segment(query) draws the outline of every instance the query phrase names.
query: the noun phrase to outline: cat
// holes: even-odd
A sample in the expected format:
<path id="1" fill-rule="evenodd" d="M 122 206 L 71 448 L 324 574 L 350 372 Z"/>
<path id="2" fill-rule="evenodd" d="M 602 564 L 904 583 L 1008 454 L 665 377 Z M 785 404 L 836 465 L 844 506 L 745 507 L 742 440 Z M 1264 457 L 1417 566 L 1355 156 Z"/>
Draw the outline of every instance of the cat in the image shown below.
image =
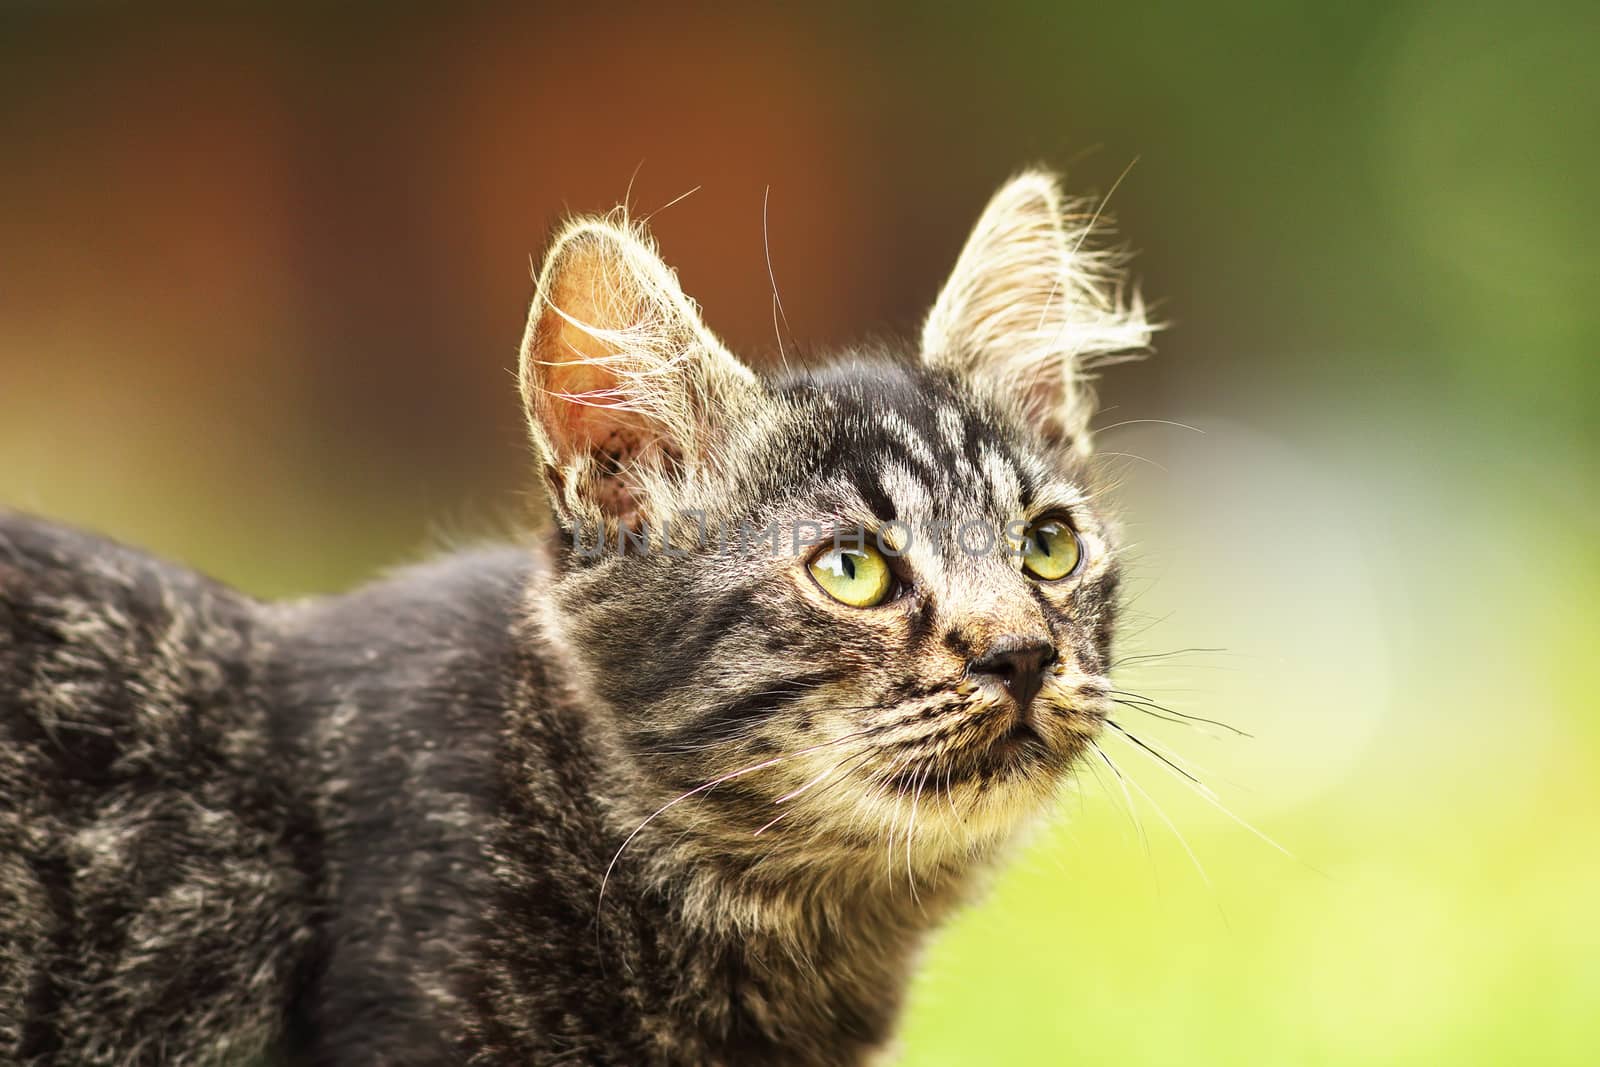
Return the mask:
<path id="1" fill-rule="evenodd" d="M 1092 469 L 1089 372 L 1098 360 L 1146 349 L 1152 330 L 1114 255 L 1090 247 L 1092 225 L 1046 172 L 1027 171 L 1003 185 L 985 209 L 914 345 L 758 376 L 712 336 L 645 231 L 622 211 L 572 221 L 559 232 L 540 273 L 521 353 L 520 389 L 555 523 L 547 535 L 425 562 L 346 595 L 271 605 L 99 537 L 15 513 L 0 514 L 0 1062 L 31 1065 L 855 1065 L 888 1058 L 907 977 L 927 936 L 974 895 L 1023 830 L 1044 815 L 1106 717 L 1118 581 L 1116 533 Z"/>

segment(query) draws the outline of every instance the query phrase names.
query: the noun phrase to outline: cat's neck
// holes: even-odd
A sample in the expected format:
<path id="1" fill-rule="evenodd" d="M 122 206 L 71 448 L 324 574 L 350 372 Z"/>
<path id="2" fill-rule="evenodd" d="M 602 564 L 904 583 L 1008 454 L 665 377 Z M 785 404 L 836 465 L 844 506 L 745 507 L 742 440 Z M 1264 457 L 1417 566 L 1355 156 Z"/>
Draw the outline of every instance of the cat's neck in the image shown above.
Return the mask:
<path id="1" fill-rule="evenodd" d="M 760 1029 L 773 1034 L 829 1034 L 845 1048 L 860 1046 L 858 1058 L 813 1054 L 793 1061 L 808 1063 L 858 1063 L 891 1032 L 916 961 L 929 936 L 982 887 L 1003 845 L 935 855 L 910 849 L 897 837 L 895 847 L 824 846 L 798 826 L 780 834 L 781 822 L 756 835 L 747 825 L 717 833 L 692 819 L 678 825 L 665 816 L 640 835 L 650 840 L 633 860 L 648 892 L 655 888 L 672 899 L 676 922 L 696 935 L 705 959 L 729 960 L 733 973 L 760 975 L 762 1003 L 743 1003 L 738 981 L 730 991 L 735 1012 L 746 1009 Z M 732 1062 L 780 1062 L 766 1052 Z"/>
<path id="2" fill-rule="evenodd" d="M 680 838 L 664 841 L 651 861 L 657 870 L 677 872 L 677 920 L 697 935 L 702 961 L 716 961 L 741 978 L 730 981 L 726 996 L 734 1017 L 745 1016 L 732 1030 L 754 1028 L 768 1035 L 799 1063 L 855 1063 L 869 1061 L 891 1035 L 914 966 L 927 937 L 969 896 L 976 870 L 908 871 L 875 855 L 878 867 L 870 870 L 865 856 L 838 863 L 773 858 L 773 850 L 741 852 Z M 728 1062 L 791 1062 L 772 1051 L 747 1048 Z M 808 1051 L 794 1048 L 795 1035 L 813 1035 L 818 1046 Z M 690 984 L 684 992 L 703 1000 L 705 990 Z"/>

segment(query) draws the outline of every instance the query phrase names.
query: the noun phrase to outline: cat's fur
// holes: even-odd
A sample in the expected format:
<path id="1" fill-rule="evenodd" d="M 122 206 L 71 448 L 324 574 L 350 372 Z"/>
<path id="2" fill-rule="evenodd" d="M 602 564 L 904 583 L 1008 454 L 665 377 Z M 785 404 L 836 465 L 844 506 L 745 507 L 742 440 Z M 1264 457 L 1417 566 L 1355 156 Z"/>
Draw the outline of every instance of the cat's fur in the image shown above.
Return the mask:
<path id="1" fill-rule="evenodd" d="M 522 357 L 523 392 L 558 528 L 547 542 L 446 557 L 342 597 L 270 606 L 102 539 L 15 514 L 0 515 L 0 1062 L 34 1064 L 860 1064 L 885 1050 L 917 948 L 1023 826 L 1045 808 L 1103 718 L 1117 579 L 1112 537 L 1088 469 L 1088 361 L 1145 345 L 1149 329 L 1045 174 L 1025 173 L 992 201 L 928 320 L 919 353 L 851 356 L 827 367 L 758 378 L 721 348 L 641 231 L 620 216 L 575 221 L 558 237 L 540 277 Z M 785 542 L 793 522 L 914 530 L 900 567 L 906 594 L 878 608 L 849 608 L 826 596 Z M 941 519 L 1004 524 L 1054 511 L 1071 517 L 1085 548 L 1081 572 L 1056 584 L 1032 581 L 1005 551 L 976 556 L 931 531 Z M 1054 658 L 1025 729 L 1006 687 L 973 665 L 1021 638 L 1047 642 Z M 618 536 L 692 512 L 712 531 L 783 529 L 774 540 L 673 535 L 673 552 L 617 551 Z"/>

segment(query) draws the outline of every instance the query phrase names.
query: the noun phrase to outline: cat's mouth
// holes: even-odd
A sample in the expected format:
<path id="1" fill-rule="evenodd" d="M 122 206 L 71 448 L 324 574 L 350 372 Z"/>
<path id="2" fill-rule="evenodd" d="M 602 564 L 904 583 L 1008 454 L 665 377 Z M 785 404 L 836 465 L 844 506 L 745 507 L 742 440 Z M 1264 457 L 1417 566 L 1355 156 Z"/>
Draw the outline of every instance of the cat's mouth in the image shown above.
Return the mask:
<path id="1" fill-rule="evenodd" d="M 913 766 L 898 770 L 889 777 L 889 785 L 898 790 L 915 789 L 933 780 L 948 788 L 970 783 L 985 786 L 1010 779 L 1057 772 L 1065 766 L 1069 758 L 1059 744 L 1052 744 L 1031 718 L 1016 715 L 1002 731 L 983 742 L 941 754 L 934 762 L 935 766 Z"/>
<path id="2" fill-rule="evenodd" d="M 988 780 L 1003 779 L 1044 771 L 1062 762 L 1058 747 L 1047 740 L 1032 719 L 1018 715 L 1004 732 L 984 746 L 962 754 L 967 758 L 957 761 L 955 780 L 971 779 Z"/>
<path id="3" fill-rule="evenodd" d="M 994 741 L 983 755 L 998 766 L 1008 765 L 1048 751 L 1049 746 L 1030 720 L 1019 717 L 1012 727 Z"/>

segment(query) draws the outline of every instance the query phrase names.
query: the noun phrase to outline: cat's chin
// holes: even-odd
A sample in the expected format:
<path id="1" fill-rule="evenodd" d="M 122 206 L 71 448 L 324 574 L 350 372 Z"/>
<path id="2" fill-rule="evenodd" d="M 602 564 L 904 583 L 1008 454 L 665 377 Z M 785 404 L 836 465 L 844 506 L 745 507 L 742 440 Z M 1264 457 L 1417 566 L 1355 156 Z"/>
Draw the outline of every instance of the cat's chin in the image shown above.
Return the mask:
<path id="1" fill-rule="evenodd" d="M 952 851 L 1003 843 L 1050 810 L 1079 760 L 1088 753 L 1104 719 L 1097 713 L 1081 709 L 1057 709 L 1046 718 L 1018 718 L 982 741 L 905 766 L 879 779 L 876 801 L 881 824 L 894 836 L 914 835 L 913 849 L 923 849 L 928 859 L 947 859 Z"/>

